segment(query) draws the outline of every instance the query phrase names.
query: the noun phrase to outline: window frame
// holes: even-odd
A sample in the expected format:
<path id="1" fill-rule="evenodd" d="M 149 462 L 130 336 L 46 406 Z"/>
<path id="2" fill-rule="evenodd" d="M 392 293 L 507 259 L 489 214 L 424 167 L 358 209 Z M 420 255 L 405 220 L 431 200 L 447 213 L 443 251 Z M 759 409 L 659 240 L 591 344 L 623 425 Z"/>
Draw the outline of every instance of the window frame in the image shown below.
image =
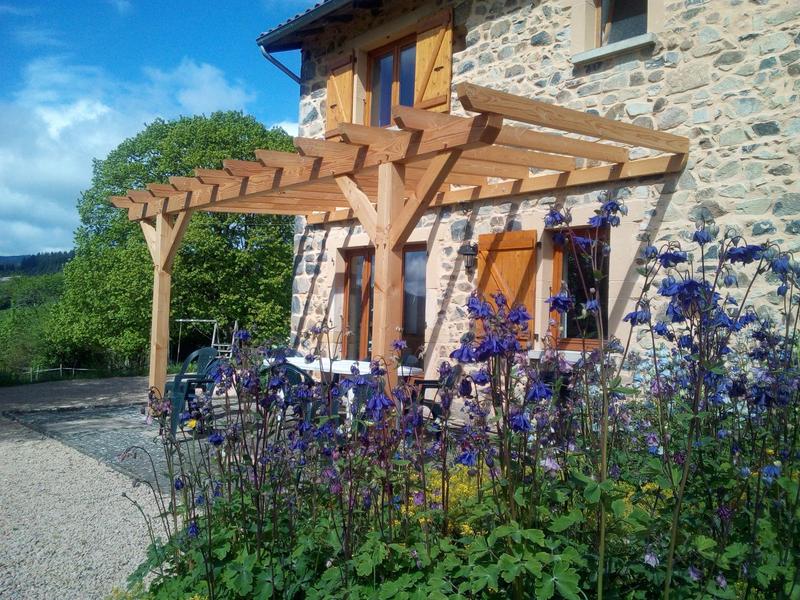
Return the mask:
<path id="1" fill-rule="evenodd" d="M 351 262 L 354 257 L 360 256 L 364 257 L 364 269 L 361 276 L 362 281 L 361 298 L 362 313 L 360 319 L 360 337 L 358 347 L 358 360 L 364 357 L 371 356 L 371 352 L 367 352 L 370 347 L 371 330 L 369 326 L 369 316 L 372 309 L 370 280 L 374 264 L 375 250 L 372 245 L 367 247 L 343 250 L 344 268 L 342 324 L 342 332 L 340 348 L 341 357 L 347 357 L 348 334 L 348 327 L 350 311 L 351 271 Z M 403 260 L 401 276 L 401 291 L 405 292 L 405 252 L 425 250 L 426 254 L 426 266 L 429 255 L 427 242 L 412 242 L 403 246 Z M 425 333 L 427 326 L 427 320 L 423 329 L 423 346 L 426 342 Z M 404 323 L 404 301 L 401 310 L 401 323 Z M 424 299 L 427 307 L 427 292 Z M 427 276 L 425 289 L 427 290 Z M 415 356 L 417 349 L 413 349 Z"/>
<path id="2" fill-rule="evenodd" d="M 392 87 L 391 98 L 391 106 L 399 105 L 400 87 L 400 51 L 411 46 L 416 46 L 417 42 L 417 33 L 413 33 L 390 42 L 367 52 L 366 80 L 365 91 L 365 108 L 363 118 L 363 125 L 371 126 L 371 118 L 373 97 L 372 88 L 373 68 L 375 59 L 380 56 L 391 52 L 393 59 Z M 389 127 L 392 125 L 391 120 L 388 124 L 380 127 Z"/>
<path id="3" fill-rule="evenodd" d="M 557 350 L 574 351 L 590 351 L 600 347 L 600 339 L 595 339 L 560 337 L 561 314 L 557 312 L 549 312 L 550 323 L 549 335 L 554 342 Z M 552 242 L 553 255 L 552 260 L 552 271 L 551 294 L 557 294 L 561 290 L 564 258 L 567 244 L 557 244 Z M 548 229 L 552 241 L 552 235 L 569 230 L 578 234 L 594 230 L 594 228 L 577 226 L 564 229 Z M 608 323 L 610 281 L 608 281 L 609 287 L 607 291 L 606 305 L 600 308 L 605 310 L 605 318 L 601 317 L 601 321 Z M 604 240 L 611 247 L 610 229 L 606 228 L 602 231 L 600 239 Z M 608 280 L 610 274 L 610 252 L 604 263 L 605 276 Z M 604 332 L 604 341 L 608 340 L 609 326 Z"/>
<path id="4" fill-rule="evenodd" d="M 594 0 L 594 28 L 595 48 L 602 48 L 613 43 L 623 42 L 637 36 L 630 36 L 616 42 L 608 42 L 607 40 L 611 33 L 613 26 L 613 17 L 618 1 L 625 1 L 623 0 L 610 0 L 611 4 L 608 21 L 604 24 L 602 17 L 603 0 Z M 651 9 L 649 0 L 644 0 L 645 8 L 645 34 L 650 31 L 649 24 L 649 14 Z"/>

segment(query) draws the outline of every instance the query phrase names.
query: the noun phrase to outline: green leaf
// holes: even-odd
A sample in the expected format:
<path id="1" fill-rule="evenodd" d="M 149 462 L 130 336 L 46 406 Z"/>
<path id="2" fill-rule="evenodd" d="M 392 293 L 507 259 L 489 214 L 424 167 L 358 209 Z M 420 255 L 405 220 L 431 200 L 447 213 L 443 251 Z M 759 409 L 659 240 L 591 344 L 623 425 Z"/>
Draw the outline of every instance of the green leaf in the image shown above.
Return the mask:
<path id="1" fill-rule="evenodd" d="M 552 532 L 558 533 L 567 529 L 576 523 L 582 520 L 582 515 L 579 510 L 575 509 L 568 514 L 557 518 L 551 524 L 549 528 Z"/>
<path id="2" fill-rule="evenodd" d="M 704 535 L 700 535 L 695 538 L 695 545 L 699 553 L 705 558 L 714 559 L 715 551 L 717 545 L 716 541 Z"/>
<path id="3" fill-rule="evenodd" d="M 544 532 L 538 529 L 526 529 L 520 531 L 521 537 L 533 543 L 541 546 L 545 546 L 545 537 Z"/>
<path id="4" fill-rule="evenodd" d="M 527 500 L 525 494 L 526 489 L 522 485 L 515 490 L 514 496 L 514 500 L 518 506 L 525 507 L 527 506 Z"/>
<path id="5" fill-rule="evenodd" d="M 522 568 L 518 558 L 503 552 L 498 561 L 497 565 L 501 576 L 508 584 L 515 580 Z"/>
<path id="6" fill-rule="evenodd" d="M 554 568 L 554 575 L 556 588 L 560 594 L 569 600 L 580 600 L 579 591 L 579 575 L 572 569 L 567 567 L 562 563 L 557 563 Z"/>
<path id="7" fill-rule="evenodd" d="M 590 504 L 594 504 L 600 501 L 601 494 L 601 490 L 600 486 L 597 482 L 593 482 L 588 484 L 584 490 L 584 496 Z"/>
<path id="8" fill-rule="evenodd" d="M 611 504 L 611 508 L 613 513 L 616 518 L 622 518 L 624 515 L 626 507 L 626 502 L 622 499 L 616 499 Z"/>

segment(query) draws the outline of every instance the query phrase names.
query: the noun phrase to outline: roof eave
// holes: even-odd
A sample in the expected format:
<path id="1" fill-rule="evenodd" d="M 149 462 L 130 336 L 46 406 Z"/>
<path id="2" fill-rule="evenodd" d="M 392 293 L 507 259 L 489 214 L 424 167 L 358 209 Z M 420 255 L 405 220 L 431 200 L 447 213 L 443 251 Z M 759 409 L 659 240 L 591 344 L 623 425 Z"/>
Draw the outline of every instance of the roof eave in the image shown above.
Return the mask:
<path id="1" fill-rule="evenodd" d="M 299 49 L 301 45 L 301 40 L 286 40 L 286 38 L 318 20 L 342 8 L 354 0 L 329 0 L 291 21 L 270 31 L 263 33 L 256 39 L 256 43 L 269 52 Z"/>

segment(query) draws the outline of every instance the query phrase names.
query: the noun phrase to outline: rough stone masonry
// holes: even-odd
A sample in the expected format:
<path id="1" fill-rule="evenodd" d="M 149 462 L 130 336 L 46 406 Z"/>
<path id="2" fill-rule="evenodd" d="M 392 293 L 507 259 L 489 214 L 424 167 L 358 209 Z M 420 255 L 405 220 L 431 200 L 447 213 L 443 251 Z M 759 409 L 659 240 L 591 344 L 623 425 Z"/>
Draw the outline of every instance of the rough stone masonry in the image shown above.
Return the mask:
<path id="1" fill-rule="evenodd" d="M 453 84 L 466 81 L 659 130 L 685 135 L 692 141 L 688 165 L 681 175 L 629 182 L 607 189 L 625 199 L 632 211 L 622 227 L 611 232 L 610 324 L 619 324 L 638 293 L 637 276 L 631 258 L 647 236 L 654 241 L 687 240 L 699 221 L 713 221 L 723 229 L 734 228 L 755 243 L 773 239 L 789 250 L 800 250 L 800 162 L 800 3 L 796 0 L 664 0 L 664 22 L 656 34 L 656 45 L 576 68 L 571 61 L 572 10 L 568 1 L 545 0 L 540 2 L 466 0 L 458 3 L 437 2 L 436 7 L 453 6 L 454 23 Z M 585 222 L 601 189 L 575 187 L 562 194 L 511 198 L 429 211 L 420 222 L 411 239 L 428 242 L 427 361 L 430 370 L 451 350 L 468 325 L 463 303 L 474 288 L 474 277 L 466 274 L 456 250 L 465 241 L 476 241 L 480 233 L 531 228 L 543 232 L 543 217 L 549 205 L 558 201 L 574 208 L 575 223 Z M 299 258 L 293 293 L 293 330 L 297 333 L 322 319 L 337 324 L 341 314 L 341 277 L 336 274 L 338 252 L 345 244 L 366 243 L 358 224 L 307 227 L 299 218 L 295 234 Z M 321 36 L 310 38 L 303 52 L 300 121 L 300 135 L 322 136 L 324 127 L 327 60 L 360 34 L 429 3 L 410 1 L 393 3 L 375 16 L 367 13 L 348 25 L 330 25 Z M 548 246 L 544 237 L 537 275 L 536 328 L 546 327 L 547 314 L 544 300 L 551 292 Z M 757 306 L 778 306 L 774 284 L 755 291 L 754 300 Z M 461 106 L 453 95 L 450 109 L 458 115 Z"/>

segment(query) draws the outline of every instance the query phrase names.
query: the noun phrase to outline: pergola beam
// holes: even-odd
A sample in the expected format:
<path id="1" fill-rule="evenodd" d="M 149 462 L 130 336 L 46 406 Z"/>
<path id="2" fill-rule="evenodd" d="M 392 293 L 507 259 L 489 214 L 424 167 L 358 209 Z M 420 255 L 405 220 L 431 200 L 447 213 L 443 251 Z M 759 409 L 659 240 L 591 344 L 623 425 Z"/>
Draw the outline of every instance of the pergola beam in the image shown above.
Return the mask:
<path id="1" fill-rule="evenodd" d="M 356 182 L 350 177 L 346 175 L 336 177 L 336 181 L 354 213 L 357 217 L 372 242 L 376 242 L 377 218 L 377 214 L 376 209 L 366 194 L 361 190 Z"/>
<path id="2" fill-rule="evenodd" d="M 468 83 L 463 81 L 456 86 L 459 99 L 463 107 L 467 110 L 481 113 L 491 111 L 513 120 L 561 130 L 659 150 L 674 153 L 688 153 L 688 139 L 668 133 L 656 131 L 626 123 L 498 91 Z"/>

